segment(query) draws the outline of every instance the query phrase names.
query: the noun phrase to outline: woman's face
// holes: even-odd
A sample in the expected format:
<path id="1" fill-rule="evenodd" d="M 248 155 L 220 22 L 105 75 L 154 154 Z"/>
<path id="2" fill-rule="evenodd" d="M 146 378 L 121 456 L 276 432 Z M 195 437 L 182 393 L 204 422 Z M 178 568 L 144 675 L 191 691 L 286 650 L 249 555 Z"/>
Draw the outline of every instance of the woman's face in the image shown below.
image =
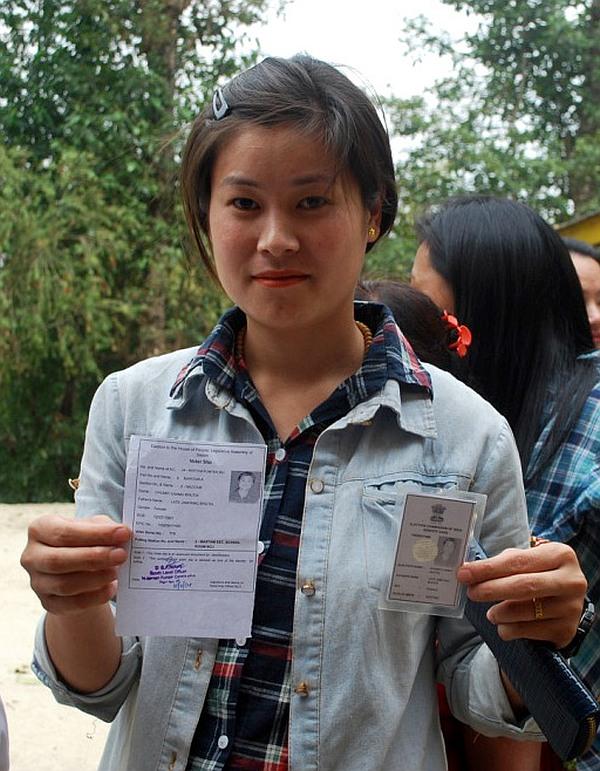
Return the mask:
<path id="1" fill-rule="evenodd" d="M 238 489 L 241 494 L 247 495 L 253 485 L 253 477 L 248 474 L 244 474 L 239 477 L 238 482 Z"/>
<path id="2" fill-rule="evenodd" d="M 581 284 L 594 344 L 596 348 L 600 348 L 600 263 L 591 257 L 572 252 L 571 256 Z"/>
<path id="3" fill-rule="evenodd" d="M 425 294 L 442 310 L 454 313 L 455 309 L 454 293 L 450 284 L 441 274 L 436 271 L 432 264 L 427 243 L 423 241 L 417 250 L 411 273 L 411 285 Z"/>
<path id="4" fill-rule="evenodd" d="M 217 274 L 228 296 L 246 312 L 249 327 L 254 324 L 278 331 L 292 328 L 316 331 L 340 320 L 351 321 L 354 289 L 361 271 L 367 242 L 374 240 L 379 231 L 380 207 L 372 213 L 365 208 L 356 182 L 347 174 L 336 174 L 335 161 L 320 142 L 289 127 L 253 127 L 238 132 L 218 154 L 213 168 L 209 212 L 209 230 Z"/>

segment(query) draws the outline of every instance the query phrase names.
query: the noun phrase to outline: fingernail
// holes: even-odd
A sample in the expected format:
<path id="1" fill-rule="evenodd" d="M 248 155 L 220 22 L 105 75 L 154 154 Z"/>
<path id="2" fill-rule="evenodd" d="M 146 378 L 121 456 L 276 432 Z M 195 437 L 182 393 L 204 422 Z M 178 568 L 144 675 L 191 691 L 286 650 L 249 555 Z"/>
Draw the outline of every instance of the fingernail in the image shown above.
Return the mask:
<path id="1" fill-rule="evenodd" d="M 118 526 L 113 532 L 113 536 L 115 540 L 123 542 L 129 540 L 130 534 L 128 529 L 124 526 Z"/>
<path id="2" fill-rule="evenodd" d="M 457 576 L 458 580 L 464 583 L 469 583 L 472 579 L 472 572 L 468 564 L 466 563 L 459 567 L 457 572 Z"/>
<path id="3" fill-rule="evenodd" d="M 486 616 L 488 620 L 489 621 L 494 624 L 496 623 L 495 618 L 493 611 L 493 607 L 487 610 Z"/>
<path id="4" fill-rule="evenodd" d="M 119 547 L 111 549 L 108 557 L 111 564 L 119 564 L 125 561 L 128 553 L 123 549 Z"/>

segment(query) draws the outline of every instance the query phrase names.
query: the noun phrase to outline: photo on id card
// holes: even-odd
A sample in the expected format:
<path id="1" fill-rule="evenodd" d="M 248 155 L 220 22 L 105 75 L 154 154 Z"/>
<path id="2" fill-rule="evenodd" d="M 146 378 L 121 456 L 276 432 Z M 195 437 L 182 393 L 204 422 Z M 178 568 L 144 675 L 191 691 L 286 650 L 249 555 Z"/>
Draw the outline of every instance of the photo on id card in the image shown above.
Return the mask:
<path id="1" fill-rule="evenodd" d="M 471 539 L 479 537 L 487 496 L 468 492 L 443 490 L 438 493 L 409 492 L 399 497 L 396 505 L 399 509 L 399 532 L 392 562 L 389 569 L 390 577 L 380 599 L 379 608 L 387 610 L 406 611 L 439 616 L 459 617 L 463 615 L 466 596 L 466 587 L 458 582 L 456 575 L 458 567 L 465 561 Z"/>

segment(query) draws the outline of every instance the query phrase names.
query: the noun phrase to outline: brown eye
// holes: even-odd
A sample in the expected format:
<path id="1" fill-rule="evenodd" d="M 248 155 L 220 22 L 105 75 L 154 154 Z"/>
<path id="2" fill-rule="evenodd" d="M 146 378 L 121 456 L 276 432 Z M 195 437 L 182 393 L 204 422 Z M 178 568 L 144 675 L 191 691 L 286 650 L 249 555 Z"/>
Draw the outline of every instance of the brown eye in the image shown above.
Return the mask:
<path id="1" fill-rule="evenodd" d="M 308 196 L 301 200 L 298 207 L 305 209 L 314 209 L 319 208 L 327 204 L 327 199 L 322 196 Z"/>
<path id="2" fill-rule="evenodd" d="M 234 207 L 244 211 L 253 210 L 259 207 L 256 202 L 249 198 L 240 197 L 236 198 L 232 201 Z"/>

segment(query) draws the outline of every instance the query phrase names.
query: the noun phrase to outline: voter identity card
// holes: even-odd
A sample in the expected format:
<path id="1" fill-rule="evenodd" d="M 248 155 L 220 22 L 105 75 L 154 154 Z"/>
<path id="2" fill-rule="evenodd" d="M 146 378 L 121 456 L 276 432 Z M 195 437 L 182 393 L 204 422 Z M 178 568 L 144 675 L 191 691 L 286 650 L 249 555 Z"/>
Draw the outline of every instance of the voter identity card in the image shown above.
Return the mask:
<path id="1" fill-rule="evenodd" d="M 409 492 L 398 498 L 399 516 L 399 532 L 388 584 L 385 588 L 380 604 L 383 609 L 415 612 L 444 616 L 459 617 L 463 614 L 467 588 L 458 582 L 456 575 L 457 569 L 466 559 L 470 539 L 478 537 L 487 496 L 468 492 L 442 490 L 435 494 Z"/>
<path id="2" fill-rule="evenodd" d="M 258 539 L 263 497 L 266 445 L 232 443 L 201 443 L 132 436 L 127 459 L 123 520 L 133 531 L 128 559 L 119 569 L 116 617 L 117 634 L 229 638 L 247 638 L 251 632 L 259 543 Z"/>

